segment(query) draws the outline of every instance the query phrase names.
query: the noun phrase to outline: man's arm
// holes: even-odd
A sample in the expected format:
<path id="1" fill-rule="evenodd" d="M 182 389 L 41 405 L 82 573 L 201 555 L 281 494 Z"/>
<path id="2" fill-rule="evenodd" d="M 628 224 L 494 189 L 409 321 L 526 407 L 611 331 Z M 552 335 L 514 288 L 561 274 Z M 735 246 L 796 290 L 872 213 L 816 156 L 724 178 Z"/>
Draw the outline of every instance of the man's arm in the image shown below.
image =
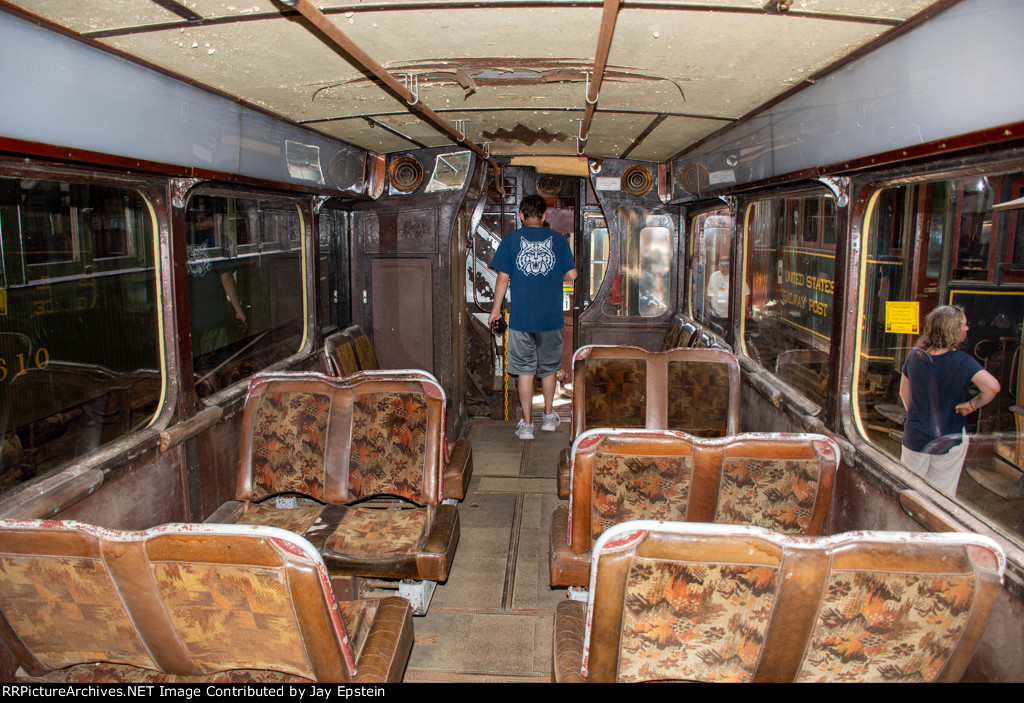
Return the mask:
<path id="1" fill-rule="evenodd" d="M 493 307 L 488 319 L 488 325 L 501 317 L 501 309 L 510 278 L 508 273 L 499 272 L 497 279 Z"/>
<path id="2" fill-rule="evenodd" d="M 247 324 L 247 318 L 241 306 L 233 273 L 229 272 L 225 272 L 220 275 L 222 285 L 229 301 L 234 310 L 236 318 L 243 327 Z"/>
<path id="3" fill-rule="evenodd" d="M 577 271 L 574 267 L 564 275 L 563 280 L 568 281 L 575 281 L 579 275 Z"/>

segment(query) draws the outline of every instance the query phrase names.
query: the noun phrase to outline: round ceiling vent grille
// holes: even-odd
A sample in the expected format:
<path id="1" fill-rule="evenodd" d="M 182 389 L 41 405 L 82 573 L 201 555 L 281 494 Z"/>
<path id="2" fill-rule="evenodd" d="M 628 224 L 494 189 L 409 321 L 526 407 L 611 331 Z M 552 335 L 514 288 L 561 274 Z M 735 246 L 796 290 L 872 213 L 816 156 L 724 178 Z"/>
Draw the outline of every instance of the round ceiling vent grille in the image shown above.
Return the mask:
<path id="1" fill-rule="evenodd" d="M 679 185 L 687 192 L 691 194 L 697 194 L 708 185 L 708 172 L 705 166 L 696 162 L 690 162 L 685 165 L 680 172 L 679 181 Z"/>
<path id="2" fill-rule="evenodd" d="M 537 193 L 542 196 L 549 197 L 556 197 L 561 193 L 562 187 L 562 179 L 555 175 L 546 174 L 538 177 L 536 184 Z"/>
<path id="3" fill-rule="evenodd" d="M 414 192 L 422 182 L 424 175 L 423 167 L 415 157 L 409 156 L 401 156 L 392 161 L 389 171 L 389 180 L 392 187 L 397 191 L 404 193 Z"/>
<path id="4" fill-rule="evenodd" d="M 332 183 L 340 190 L 346 190 L 362 183 L 364 165 L 362 159 L 346 152 L 339 151 L 333 155 L 328 164 L 328 175 Z"/>
<path id="5" fill-rule="evenodd" d="M 640 196 L 644 195 L 650 191 L 653 185 L 653 178 L 650 170 L 643 166 L 639 165 L 633 165 L 625 170 L 621 179 L 622 188 L 628 193 L 635 196 Z"/>

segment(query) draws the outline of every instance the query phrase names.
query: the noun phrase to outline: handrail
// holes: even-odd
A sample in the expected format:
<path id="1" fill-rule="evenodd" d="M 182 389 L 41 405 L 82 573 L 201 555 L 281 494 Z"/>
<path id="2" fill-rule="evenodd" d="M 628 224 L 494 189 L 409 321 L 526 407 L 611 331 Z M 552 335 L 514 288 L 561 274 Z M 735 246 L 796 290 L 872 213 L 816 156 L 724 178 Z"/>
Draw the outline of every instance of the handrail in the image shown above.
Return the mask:
<path id="1" fill-rule="evenodd" d="M 596 109 L 613 33 L 620 4 L 620 0 L 605 0 L 603 9 L 593 72 L 593 88 L 594 96 L 591 100 L 591 83 L 588 75 L 585 90 L 585 108 L 578 134 L 577 152 L 582 155 L 585 151 L 584 145 L 589 138 L 591 122 Z"/>

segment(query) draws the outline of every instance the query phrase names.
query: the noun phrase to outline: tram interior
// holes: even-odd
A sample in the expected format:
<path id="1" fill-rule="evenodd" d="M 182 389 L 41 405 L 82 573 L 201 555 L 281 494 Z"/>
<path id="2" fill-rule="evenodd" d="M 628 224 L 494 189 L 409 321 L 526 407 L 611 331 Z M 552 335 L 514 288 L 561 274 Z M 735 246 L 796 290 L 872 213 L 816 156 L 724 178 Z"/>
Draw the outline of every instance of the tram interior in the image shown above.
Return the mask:
<path id="1" fill-rule="evenodd" d="M 53 655 L 48 619 L 101 621 L 65 587 L 36 588 L 29 557 L 70 564 L 83 594 L 86 567 L 129 583 L 159 524 L 259 523 L 278 552 L 308 557 L 341 605 L 327 626 L 349 634 L 331 671 L 357 681 L 354 666 L 405 682 L 549 682 L 567 658 L 568 630 L 594 638 L 572 655 L 572 677 L 604 676 L 615 624 L 595 623 L 574 604 L 598 592 L 596 545 L 589 587 L 556 588 L 553 540 L 631 518 L 682 522 L 661 536 L 646 522 L 609 548 L 641 554 L 619 596 L 637 619 L 610 680 L 1024 680 L 1018 645 L 1024 637 L 1024 312 L 1024 99 L 970 70 L 975 61 L 1024 79 L 1024 60 L 1014 48 L 1024 11 L 1008 0 L 700 0 L 696 2 L 378 2 L 370 6 L 297 0 L 252 6 L 215 0 L 0 0 L 0 90 L 17 98 L 0 107 L 0 384 L 0 679 L 47 680 L 90 647 L 74 642 Z M 535 438 L 520 441 L 517 377 L 507 375 L 507 340 L 488 329 L 498 278 L 490 263 L 503 237 L 520 226 L 518 203 L 534 193 L 546 201 L 546 225 L 571 245 L 579 278 L 563 285 L 563 355 L 554 404 L 561 426 L 542 432 L 540 383 L 534 390 Z M 960 304 L 971 327 L 963 348 L 1000 382 L 998 397 L 968 419 L 969 450 L 958 488 L 949 496 L 901 464 L 901 369 L 929 310 Z M 881 629 L 855 630 L 872 642 L 838 646 L 814 630 L 791 590 L 766 604 L 769 563 L 789 539 L 811 545 L 784 581 L 840 604 L 851 586 L 823 579 L 835 563 L 892 577 L 865 599 L 923 615 L 905 630 L 926 633 L 876 668 Z M 725 578 L 703 593 L 707 612 L 757 611 L 683 635 L 663 618 L 645 631 L 633 587 L 680 601 L 699 597 L 681 587 L 721 568 L 701 545 L 692 557 L 664 557 L 686 540 L 731 554 L 755 553 L 734 593 Z M 259 661 L 208 662 L 185 646 L 113 664 L 187 677 L 251 675 Z M 609 438 L 622 454 L 597 465 L 592 497 L 575 499 L 573 452 Z M 52 519 L 90 524 L 68 555 L 23 537 Z M 135 595 L 124 609 L 146 647 L 169 631 L 148 596 Z M 396 653 L 385 668 L 360 657 L 384 642 L 365 597 L 386 605 Z M 922 533 L 905 553 L 840 535 L 871 530 Z M 766 526 L 788 537 L 704 535 L 705 522 Z M 187 553 L 183 546 L 154 546 L 145 558 L 164 565 Z M 281 547 L 272 526 L 302 534 L 316 546 Z M 703 646 L 675 676 L 661 665 L 683 657 L 692 636 Z M 294 397 L 259 390 L 278 376 L 295 380 Z M 322 661 L 271 672 L 309 681 Z M 779 447 L 795 435 L 811 437 L 795 459 Z M 400 543 L 406 572 L 385 572 Z M 360 554 L 344 553 L 345 537 L 359 531 Z M 448 552 L 430 530 L 444 522 Z M 643 580 L 661 568 L 668 587 Z M 23 597 L 43 614 L 25 619 Z M 676 539 L 691 521 L 698 536 Z"/>

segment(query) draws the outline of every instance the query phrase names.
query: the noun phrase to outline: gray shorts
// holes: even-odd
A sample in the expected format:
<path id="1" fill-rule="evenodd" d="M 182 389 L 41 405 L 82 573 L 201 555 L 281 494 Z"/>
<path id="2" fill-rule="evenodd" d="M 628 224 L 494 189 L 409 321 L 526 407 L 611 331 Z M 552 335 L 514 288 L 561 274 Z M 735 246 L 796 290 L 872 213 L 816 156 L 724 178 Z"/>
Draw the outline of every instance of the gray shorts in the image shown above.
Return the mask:
<path id="1" fill-rule="evenodd" d="M 508 348 L 508 373 L 515 375 L 532 375 L 544 378 L 554 373 L 561 367 L 563 343 L 562 329 L 551 331 L 527 333 L 509 329 Z"/>

